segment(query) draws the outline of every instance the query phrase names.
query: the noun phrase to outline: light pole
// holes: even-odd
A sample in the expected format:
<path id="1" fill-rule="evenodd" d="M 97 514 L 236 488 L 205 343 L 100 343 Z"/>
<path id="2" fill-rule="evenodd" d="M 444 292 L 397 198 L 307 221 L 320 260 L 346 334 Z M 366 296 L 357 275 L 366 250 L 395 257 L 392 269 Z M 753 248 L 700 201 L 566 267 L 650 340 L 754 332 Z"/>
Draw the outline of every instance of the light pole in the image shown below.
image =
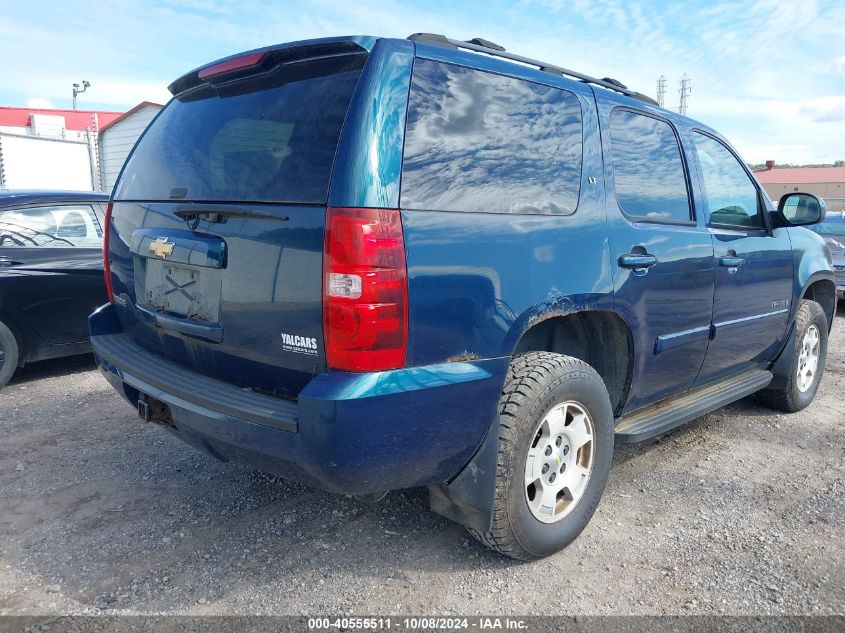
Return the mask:
<path id="1" fill-rule="evenodd" d="M 82 89 L 79 88 L 80 84 L 76 83 L 73 84 L 73 110 L 77 109 L 77 96 L 85 92 L 89 88 L 91 84 L 86 80 L 82 80 Z"/>

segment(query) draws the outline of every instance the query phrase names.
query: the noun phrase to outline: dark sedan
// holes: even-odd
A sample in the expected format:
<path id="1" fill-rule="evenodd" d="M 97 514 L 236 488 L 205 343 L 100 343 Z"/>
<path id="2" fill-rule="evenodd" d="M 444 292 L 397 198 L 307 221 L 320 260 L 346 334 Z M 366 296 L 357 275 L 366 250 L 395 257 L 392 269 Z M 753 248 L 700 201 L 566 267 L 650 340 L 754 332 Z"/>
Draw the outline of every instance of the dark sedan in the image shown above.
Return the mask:
<path id="1" fill-rule="evenodd" d="M 0 190 L 0 388 L 9 381 L 17 368 L 29 362 L 84 353 L 90 350 L 87 316 L 106 300 L 102 267 L 103 219 L 109 195 L 91 192 L 27 191 Z"/>

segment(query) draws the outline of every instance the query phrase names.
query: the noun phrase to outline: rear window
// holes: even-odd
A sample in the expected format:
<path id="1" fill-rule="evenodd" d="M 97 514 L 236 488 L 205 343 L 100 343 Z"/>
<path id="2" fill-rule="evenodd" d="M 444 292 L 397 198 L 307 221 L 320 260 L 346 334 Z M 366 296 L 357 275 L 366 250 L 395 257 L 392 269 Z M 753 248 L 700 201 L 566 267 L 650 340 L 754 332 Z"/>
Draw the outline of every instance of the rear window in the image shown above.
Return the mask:
<path id="1" fill-rule="evenodd" d="M 17 247 L 102 248 L 102 231 L 97 217 L 91 205 L 80 204 L 12 209 L 0 212 L 0 248 Z"/>
<path id="2" fill-rule="evenodd" d="M 401 188 L 401 206 L 409 209 L 501 213 L 572 214 L 577 206 L 581 181 L 582 139 L 581 109 L 578 98 L 571 92 L 543 85 L 449 64 L 417 59 L 415 63 L 408 110 Z"/>
<path id="3" fill-rule="evenodd" d="M 325 203 L 332 165 L 343 122 L 366 55 L 355 54 L 287 63 L 272 73 L 216 86 L 203 85 L 173 99 L 149 128 L 130 157 L 116 189 L 115 198 L 122 200 L 186 200 L 193 201 Z"/>

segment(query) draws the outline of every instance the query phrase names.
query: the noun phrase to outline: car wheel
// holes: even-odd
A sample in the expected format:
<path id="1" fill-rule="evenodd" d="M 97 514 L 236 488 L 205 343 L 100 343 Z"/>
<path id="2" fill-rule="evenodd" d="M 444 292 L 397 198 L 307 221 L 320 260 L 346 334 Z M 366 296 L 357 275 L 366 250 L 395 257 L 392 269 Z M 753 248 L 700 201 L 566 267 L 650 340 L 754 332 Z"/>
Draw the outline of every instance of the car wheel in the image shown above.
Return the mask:
<path id="1" fill-rule="evenodd" d="M 6 385 L 12 377 L 17 367 L 19 359 L 19 348 L 14 335 L 10 329 L 2 322 L 0 322 L 0 388 Z"/>
<path id="2" fill-rule="evenodd" d="M 545 352 L 531 352 L 513 358 L 500 402 L 499 417 L 499 444 L 495 502 L 492 528 L 486 532 L 470 531 L 473 536 L 492 549 L 516 559 L 533 560 L 555 553 L 573 541 L 590 521 L 604 490 L 612 461 L 614 434 L 612 409 L 606 387 L 597 372 L 585 362 L 568 356 Z"/>
<path id="3" fill-rule="evenodd" d="M 817 302 L 805 299 L 801 301 L 797 312 L 795 326 L 795 346 L 792 353 L 793 360 L 791 370 L 787 379 L 781 387 L 773 389 L 764 389 L 758 393 L 758 399 L 765 405 L 786 412 L 796 412 L 808 406 L 812 401 L 817 391 L 825 367 L 828 339 L 828 322 L 823 310 Z"/>

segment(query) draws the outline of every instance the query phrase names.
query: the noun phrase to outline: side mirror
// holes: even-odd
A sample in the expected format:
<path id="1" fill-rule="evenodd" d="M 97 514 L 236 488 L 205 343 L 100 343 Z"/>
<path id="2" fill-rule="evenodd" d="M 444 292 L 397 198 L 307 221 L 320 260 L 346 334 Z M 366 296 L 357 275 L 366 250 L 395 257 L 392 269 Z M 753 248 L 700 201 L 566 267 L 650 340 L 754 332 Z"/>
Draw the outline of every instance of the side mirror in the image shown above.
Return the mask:
<path id="1" fill-rule="evenodd" d="M 778 213 L 788 226 L 801 226 L 817 224 L 823 221 L 826 216 L 826 204 L 823 199 L 808 193 L 793 193 L 782 196 L 778 204 Z"/>

